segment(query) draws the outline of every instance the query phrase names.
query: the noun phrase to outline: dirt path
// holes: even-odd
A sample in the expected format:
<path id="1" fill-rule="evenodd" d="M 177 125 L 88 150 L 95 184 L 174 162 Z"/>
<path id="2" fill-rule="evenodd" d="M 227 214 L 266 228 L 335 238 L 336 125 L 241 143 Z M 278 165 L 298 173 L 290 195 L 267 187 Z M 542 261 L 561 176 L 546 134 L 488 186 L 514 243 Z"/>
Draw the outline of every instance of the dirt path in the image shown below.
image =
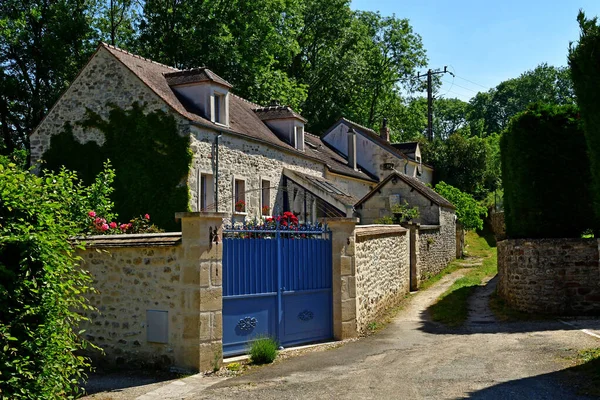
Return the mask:
<path id="1" fill-rule="evenodd" d="M 478 287 L 470 298 L 468 306 L 469 308 L 469 315 L 466 324 L 469 326 L 475 324 L 488 324 L 495 323 L 496 319 L 492 311 L 489 306 L 489 299 L 495 290 L 497 283 L 497 276 L 486 279 L 482 282 L 482 286 Z"/>

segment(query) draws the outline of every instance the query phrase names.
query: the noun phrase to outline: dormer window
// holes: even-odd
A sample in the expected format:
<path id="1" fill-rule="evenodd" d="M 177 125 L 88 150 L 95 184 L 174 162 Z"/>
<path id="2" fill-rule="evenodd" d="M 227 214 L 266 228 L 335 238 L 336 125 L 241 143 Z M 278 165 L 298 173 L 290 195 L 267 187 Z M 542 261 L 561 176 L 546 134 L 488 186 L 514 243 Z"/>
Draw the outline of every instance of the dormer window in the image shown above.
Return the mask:
<path id="1" fill-rule="evenodd" d="M 296 125 L 295 128 L 295 148 L 301 151 L 304 151 L 304 126 L 302 125 Z"/>
<path id="2" fill-rule="evenodd" d="M 212 106 L 211 121 L 223 125 L 228 125 L 228 111 L 227 100 L 228 94 L 214 90 L 213 89 L 212 102 Z"/>

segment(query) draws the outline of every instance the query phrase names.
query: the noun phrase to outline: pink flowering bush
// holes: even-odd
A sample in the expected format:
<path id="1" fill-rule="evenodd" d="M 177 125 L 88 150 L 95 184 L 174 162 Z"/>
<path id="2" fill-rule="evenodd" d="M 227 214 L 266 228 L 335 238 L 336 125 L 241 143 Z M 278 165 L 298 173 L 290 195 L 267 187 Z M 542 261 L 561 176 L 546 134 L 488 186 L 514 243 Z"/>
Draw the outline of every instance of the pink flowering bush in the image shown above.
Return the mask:
<path id="1" fill-rule="evenodd" d="M 92 234 L 107 234 L 140 233 L 153 233 L 164 232 L 162 230 L 150 222 L 150 215 L 148 214 L 133 219 L 126 223 L 119 223 L 115 221 L 108 221 L 104 218 L 100 217 L 96 212 L 92 210 L 87 213 L 89 220 L 90 229 L 88 231 Z"/>

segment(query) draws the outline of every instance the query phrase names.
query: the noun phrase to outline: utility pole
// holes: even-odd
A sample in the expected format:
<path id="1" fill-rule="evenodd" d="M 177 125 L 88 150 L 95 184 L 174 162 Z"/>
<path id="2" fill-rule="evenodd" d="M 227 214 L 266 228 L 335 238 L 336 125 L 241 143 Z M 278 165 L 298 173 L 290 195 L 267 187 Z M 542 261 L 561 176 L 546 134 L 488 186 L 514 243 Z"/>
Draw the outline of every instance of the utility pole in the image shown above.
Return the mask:
<path id="1" fill-rule="evenodd" d="M 447 66 L 444 66 L 444 70 L 432 70 L 430 69 L 424 74 L 419 73 L 417 76 L 418 80 L 422 77 L 427 76 L 427 99 L 428 103 L 427 120 L 428 118 L 427 127 L 427 137 L 430 142 L 433 141 L 433 99 L 432 76 L 434 75 L 448 73 L 454 77 L 455 75 L 451 72 L 447 70 Z"/>

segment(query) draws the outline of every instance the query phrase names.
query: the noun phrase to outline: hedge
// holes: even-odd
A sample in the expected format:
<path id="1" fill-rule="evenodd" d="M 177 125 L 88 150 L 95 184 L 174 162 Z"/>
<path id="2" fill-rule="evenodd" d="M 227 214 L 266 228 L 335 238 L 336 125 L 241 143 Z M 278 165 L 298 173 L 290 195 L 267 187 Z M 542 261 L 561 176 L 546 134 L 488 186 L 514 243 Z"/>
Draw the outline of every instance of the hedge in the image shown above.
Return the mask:
<path id="1" fill-rule="evenodd" d="M 577 108 L 571 105 L 560 106 L 539 104 L 533 104 L 525 111 L 513 117 L 501 140 L 502 173 L 504 186 L 504 202 L 507 237 L 516 238 L 572 237 L 580 237 L 584 230 L 595 228 L 590 187 L 590 167 L 586 151 L 585 139 Z"/>
<path id="2" fill-rule="evenodd" d="M 600 27 L 597 22 L 597 18 L 587 19 L 584 13 L 580 11 L 578 18 L 581 31 L 579 41 L 576 46 L 571 47 L 569 53 L 569 62 L 577 103 L 581 112 L 591 168 L 591 175 L 592 193 L 596 218 L 600 221 L 600 57 Z"/>

